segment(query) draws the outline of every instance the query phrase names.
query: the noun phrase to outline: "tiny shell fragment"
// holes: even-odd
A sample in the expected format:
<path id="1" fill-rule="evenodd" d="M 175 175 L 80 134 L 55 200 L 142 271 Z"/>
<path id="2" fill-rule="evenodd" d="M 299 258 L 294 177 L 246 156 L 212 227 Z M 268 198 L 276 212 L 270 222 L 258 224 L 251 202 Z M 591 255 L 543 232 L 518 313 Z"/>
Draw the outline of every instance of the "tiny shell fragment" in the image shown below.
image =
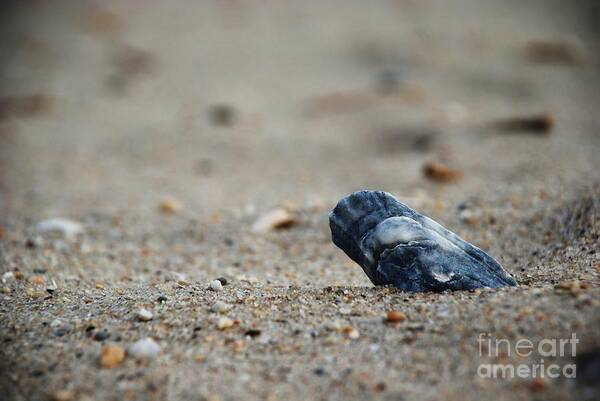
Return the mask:
<path id="1" fill-rule="evenodd" d="M 252 227 L 252 231 L 256 233 L 264 233 L 274 229 L 285 228 L 290 227 L 298 222 L 293 214 L 282 208 L 276 208 L 258 218 L 254 223 Z"/>
<path id="2" fill-rule="evenodd" d="M 462 173 L 458 170 L 451 168 L 444 164 L 437 162 L 428 162 L 423 165 L 422 171 L 425 177 L 434 181 L 441 182 L 445 182 L 454 181 L 462 177 Z"/>

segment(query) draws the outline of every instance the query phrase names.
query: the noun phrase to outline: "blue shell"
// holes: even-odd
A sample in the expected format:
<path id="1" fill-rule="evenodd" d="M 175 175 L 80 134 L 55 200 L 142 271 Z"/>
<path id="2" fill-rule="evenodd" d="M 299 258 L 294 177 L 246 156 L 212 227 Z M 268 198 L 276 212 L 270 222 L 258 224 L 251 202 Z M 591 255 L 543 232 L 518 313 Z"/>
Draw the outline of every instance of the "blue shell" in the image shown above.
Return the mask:
<path id="1" fill-rule="evenodd" d="M 329 216 L 333 242 L 353 260 L 361 266 L 371 281 L 376 285 L 392 285 L 404 291 L 417 292 L 455 290 L 467 290 L 484 287 L 495 288 L 505 286 L 517 286 L 515 279 L 503 269 L 499 263 L 480 249 L 470 244 L 428 217 L 421 214 L 400 202 L 388 193 L 380 191 L 359 191 L 340 200 Z"/>

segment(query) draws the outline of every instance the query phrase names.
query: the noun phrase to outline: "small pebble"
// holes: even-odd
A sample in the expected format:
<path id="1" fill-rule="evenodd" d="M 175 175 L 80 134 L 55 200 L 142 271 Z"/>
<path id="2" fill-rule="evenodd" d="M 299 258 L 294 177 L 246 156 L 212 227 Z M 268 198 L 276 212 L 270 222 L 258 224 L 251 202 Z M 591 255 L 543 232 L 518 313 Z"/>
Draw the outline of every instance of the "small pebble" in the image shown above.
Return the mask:
<path id="1" fill-rule="evenodd" d="M 71 239 L 79 234 L 83 233 L 83 228 L 82 224 L 76 221 L 64 218 L 54 218 L 39 222 L 36 227 L 38 231 L 43 233 L 50 232 L 57 232 L 61 234 L 64 238 Z"/>
<path id="2" fill-rule="evenodd" d="M 216 301 L 211 307 L 211 311 L 217 313 L 225 313 L 232 309 L 232 305 L 222 301 Z"/>
<path id="3" fill-rule="evenodd" d="M 51 395 L 51 400 L 54 401 L 69 401 L 73 399 L 73 394 L 71 391 L 64 389 L 65 390 L 60 390 Z"/>
<path id="4" fill-rule="evenodd" d="M 162 295 L 161 295 L 157 298 L 157 302 L 161 303 L 165 303 L 168 299 L 166 296 Z"/>
<path id="5" fill-rule="evenodd" d="M 397 311 L 389 311 L 387 314 L 386 318 L 386 322 L 393 323 L 401 322 L 406 321 L 407 317 L 403 312 Z"/>
<path id="6" fill-rule="evenodd" d="M 354 340 L 359 338 L 360 336 L 360 334 L 358 330 L 350 326 L 347 326 L 343 328 L 342 331 L 348 338 Z"/>
<path id="7" fill-rule="evenodd" d="M 141 308 L 137 313 L 137 319 L 144 322 L 152 320 L 153 316 L 153 314 L 148 310 L 144 308 Z"/>
<path id="8" fill-rule="evenodd" d="M 296 217 L 289 212 L 283 208 L 277 208 L 268 212 L 257 219 L 252 226 L 252 231 L 256 233 L 265 233 L 274 229 L 288 228 L 292 226 L 297 223 Z"/>
<path id="9" fill-rule="evenodd" d="M 221 126 L 230 126 L 234 124 L 236 117 L 236 112 L 234 108 L 230 105 L 226 104 L 217 104 L 212 106 L 209 112 L 209 116 L 211 121 L 214 125 Z"/>
<path id="10" fill-rule="evenodd" d="M 184 207 L 182 202 L 172 197 L 167 197 L 161 201 L 159 205 L 159 210 L 166 214 L 177 214 L 182 212 Z"/>
<path id="11" fill-rule="evenodd" d="M 42 285 L 45 283 L 45 279 L 43 276 L 39 275 L 35 275 L 30 278 L 30 283 L 36 285 Z"/>
<path id="12" fill-rule="evenodd" d="M 158 356 L 161 351 L 161 347 L 151 338 L 147 337 L 139 340 L 129 346 L 127 351 L 129 355 L 139 359 L 152 359 Z"/>
<path id="13" fill-rule="evenodd" d="M 244 335 L 253 338 L 257 337 L 261 335 L 262 331 L 258 329 L 249 329 L 245 331 Z"/>
<path id="14" fill-rule="evenodd" d="M 448 182 L 457 180 L 462 177 L 462 172 L 461 172 L 446 165 L 438 162 L 428 162 L 423 165 L 422 170 L 425 177 L 431 180 L 439 182 Z"/>
<path id="15" fill-rule="evenodd" d="M 218 322 L 217 325 L 218 329 L 220 330 L 224 330 L 230 328 L 234 325 L 235 321 L 227 317 L 221 317 Z"/>
<path id="16" fill-rule="evenodd" d="M 220 277 L 216 279 L 216 280 L 220 281 L 223 286 L 229 285 L 228 284 L 228 280 L 224 277 Z"/>
<path id="17" fill-rule="evenodd" d="M 222 282 L 218 280 L 214 280 L 210 282 L 209 287 L 211 290 L 216 291 L 221 291 L 223 287 Z"/>
<path id="18" fill-rule="evenodd" d="M 99 331 L 94 334 L 94 340 L 100 342 L 104 341 L 110 337 L 110 333 L 104 330 L 103 331 Z"/>
<path id="19" fill-rule="evenodd" d="M 113 345 L 107 345 L 102 348 L 100 359 L 100 363 L 101 367 L 109 369 L 118 366 L 123 360 L 125 356 L 125 352 L 121 347 Z"/>
<path id="20" fill-rule="evenodd" d="M 490 122 L 489 126 L 493 129 L 506 133 L 527 133 L 537 135 L 548 135 L 553 129 L 555 125 L 555 121 L 553 115 L 541 113 L 543 114 L 525 115 L 519 115 L 502 119 L 495 120 Z"/>

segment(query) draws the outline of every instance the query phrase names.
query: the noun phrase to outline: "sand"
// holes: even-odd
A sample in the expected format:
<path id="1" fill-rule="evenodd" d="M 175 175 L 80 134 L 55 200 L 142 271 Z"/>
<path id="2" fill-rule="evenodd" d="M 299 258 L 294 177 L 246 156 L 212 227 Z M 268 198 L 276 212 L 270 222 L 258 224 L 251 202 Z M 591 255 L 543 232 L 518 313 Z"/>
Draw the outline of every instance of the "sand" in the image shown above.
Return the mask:
<path id="1" fill-rule="evenodd" d="M 600 320 L 599 193 L 600 144 L 597 6 L 556 1 L 521 4 L 490 2 L 263 2 L 260 6 L 242 2 L 54 2 L 29 1 L 5 5 L 0 22 L 0 82 L 0 289 L 0 400 L 264 400 L 593 399 L 597 396 Z M 381 189 L 435 219 L 495 257 L 520 282 L 517 288 L 436 294 L 413 294 L 372 286 L 360 268 L 331 243 L 327 214 L 340 198 L 358 189 Z M 484 378 L 477 374 L 482 364 L 538 364 L 540 353 L 527 357 L 481 348 L 480 338 L 519 340 L 568 339 L 577 336 L 577 354 L 544 357 L 545 364 L 577 365 L 577 378 Z M 50 218 L 71 218 L 83 231 L 70 236 L 40 231 L 38 223 Z M 491 124 L 499 119 L 540 115 L 547 123 L 508 133 Z M 262 231 L 252 229 L 258 218 L 279 207 L 291 216 L 284 226 Z M 150 336 L 162 349 L 154 358 L 136 359 L 130 345 Z M 427 162 L 441 163 L 453 173 L 427 177 L 422 171 Z M 103 368 L 101 354 L 104 346 L 117 347 L 116 358 Z M 407 315 L 403 322 L 384 321 L 392 309 Z M 219 277 L 227 280 L 221 291 L 212 291 L 208 284 Z M 142 307 L 153 314 L 146 322 L 137 317 Z M 222 313 L 213 311 L 216 301 L 227 304 Z"/>

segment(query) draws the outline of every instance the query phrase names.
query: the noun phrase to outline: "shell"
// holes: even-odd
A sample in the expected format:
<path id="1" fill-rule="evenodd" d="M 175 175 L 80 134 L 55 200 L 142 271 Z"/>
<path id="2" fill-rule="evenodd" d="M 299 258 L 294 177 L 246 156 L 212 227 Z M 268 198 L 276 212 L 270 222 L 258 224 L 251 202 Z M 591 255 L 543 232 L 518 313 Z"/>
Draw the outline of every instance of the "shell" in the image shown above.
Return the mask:
<path id="1" fill-rule="evenodd" d="M 501 265 L 485 252 L 465 241 L 433 220 L 404 205 L 391 195 L 381 191 L 358 191 L 340 200 L 329 216 L 333 242 L 353 260 L 361 266 L 371 281 L 376 285 L 391 285 L 406 291 L 417 292 L 455 290 L 466 290 L 484 287 L 494 288 L 517 285 L 515 279 L 503 269 Z"/>

